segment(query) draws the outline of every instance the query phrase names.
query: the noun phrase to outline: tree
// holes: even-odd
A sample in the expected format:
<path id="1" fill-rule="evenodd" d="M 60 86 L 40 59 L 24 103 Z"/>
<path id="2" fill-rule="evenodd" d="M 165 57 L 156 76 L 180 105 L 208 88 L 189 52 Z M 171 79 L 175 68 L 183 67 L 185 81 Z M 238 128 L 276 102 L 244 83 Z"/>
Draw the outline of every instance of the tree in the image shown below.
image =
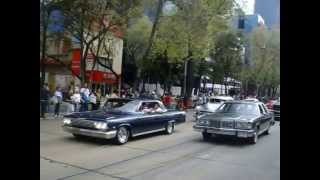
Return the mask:
<path id="1" fill-rule="evenodd" d="M 169 64 L 183 63 L 188 59 L 193 59 L 198 64 L 201 60 L 208 56 L 208 52 L 210 44 L 210 38 L 218 32 L 222 28 L 226 28 L 227 17 L 230 12 L 232 5 L 232 1 L 226 0 L 215 0 L 211 1 L 207 0 L 177 0 L 173 1 L 177 8 L 168 16 L 163 16 L 160 18 L 158 31 L 156 32 L 154 45 L 152 48 L 152 52 L 150 55 L 150 59 L 160 56 L 167 60 Z M 168 77 L 165 79 L 170 79 L 173 77 Z"/>
<path id="2" fill-rule="evenodd" d="M 242 39 L 241 35 L 235 32 L 229 31 L 225 31 L 227 32 L 221 32 L 217 37 L 214 48 L 210 50 L 210 55 L 213 60 L 214 58 L 214 62 L 212 78 L 216 81 L 221 82 L 219 83 L 227 85 L 226 77 L 227 78 L 231 78 L 235 79 L 239 77 L 240 76 L 242 60 L 243 42 L 240 40 Z"/>
<path id="3" fill-rule="evenodd" d="M 249 37 L 250 41 L 251 53 L 252 51 L 250 58 L 252 62 L 251 66 L 242 70 L 247 71 L 242 73 L 242 79 L 247 81 L 255 86 L 255 90 L 259 96 L 265 95 L 274 96 L 277 88 L 280 83 L 280 29 L 274 29 L 270 30 L 260 27 L 253 30 Z"/>
<path id="4" fill-rule="evenodd" d="M 137 61 L 138 63 L 142 63 L 140 62 L 143 58 L 143 56 L 147 48 L 149 35 L 151 31 L 152 25 L 152 23 L 147 16 L 143 16 L 140 18 L 132 20 L 132 24 L 126 31 L 125 39 L 127 44 L 125 48 L 127 52 L 133 60 L 133 61 Z"/>
<path id="5" fill-rule="evenodd" d="M 128 1 L 122 0 L 113 0 L 109 1 L 97 0 L 63 0 L 56 3 L 63 15 L 64 29 L 68 32 L 71 37 L 76 38 L 80 47 L 81 56 L 80 60 L 81 64 L 81 68 L 80 75 L 82 84 L 87 81 L 85 72 L 86 68 L 86 61 L 88 54 L 94 43 L 102 39 L 102 37 L 113 31 L 117 28 L 122 31 L 126 28 L 129 16 L 134 16 L 135 14 L 139 14 L 139 0 L 132 0 Z"/>

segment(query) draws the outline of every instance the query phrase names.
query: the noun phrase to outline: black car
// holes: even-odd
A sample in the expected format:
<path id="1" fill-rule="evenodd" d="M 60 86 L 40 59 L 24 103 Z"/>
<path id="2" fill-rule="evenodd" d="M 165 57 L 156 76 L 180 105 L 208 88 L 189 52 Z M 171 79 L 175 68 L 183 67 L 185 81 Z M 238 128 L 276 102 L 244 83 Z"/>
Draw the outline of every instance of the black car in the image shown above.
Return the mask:
<path id="1" fill-rule="evenodd" d="M 198 119 L 193 127 L 197 131 L 203 132 L 202 133 L 204 140 L 208 140 L 212 135 L 219 136 L 219 135 L 230 136 L 240 138 L 248 138 L 252 144 L 258 142 L 258 135 L 264 133 L 269 134 L 269 130 L 272 125 L 274 125 L 274 122 L 271 111 L 270 113 L 262 102 L 240 101 L 232 101 L 223 103 L 214 113 L 208 113 L 203 115 Z"/>
<path id="2" fill-rule="evenodd" d="M 123 144 L 127 142 L 129 137 L 133 137 L 156 132 L 165 131 L 168 135 L 174 132 L 175 124 L 185 122 L 185 112 L 181 111 L 167 110 L 160 100 L 133 100 L 120 107 L 112 109 L 113 110 L 104 109 L 96 111 L 76 113 L 69 114 L 64 117 L 62 127 L 64 131 L 71 133 L 76 137 L 87 136 L 106 139 L 114 139 L 119 144 Z M 157 106 L 157 109 L 151 109 Z"/>
<path id="3" fill-rule="evenodd" d="M 276 121 L 280 121 L 280 100 L 278 101 L 274 104 L 272 110 L 273 108 L 274 120 Z"/>

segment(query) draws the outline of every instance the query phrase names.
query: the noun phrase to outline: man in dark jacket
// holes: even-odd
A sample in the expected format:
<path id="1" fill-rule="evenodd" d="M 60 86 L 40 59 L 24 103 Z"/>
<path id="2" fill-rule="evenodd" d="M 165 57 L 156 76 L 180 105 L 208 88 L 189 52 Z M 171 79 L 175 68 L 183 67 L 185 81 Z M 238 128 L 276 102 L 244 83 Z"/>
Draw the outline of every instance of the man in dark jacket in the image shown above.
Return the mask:
<path id="1" fill-rule="evenodd" d="M 48 103 L 50 96 L 49 87 L 48 89 L 48 84 L 45 83 L 40 92 L 40 96 L 41 108 L 41 117 L 44 118 L 45 118 L 45 113 L 47 113 Z"/>

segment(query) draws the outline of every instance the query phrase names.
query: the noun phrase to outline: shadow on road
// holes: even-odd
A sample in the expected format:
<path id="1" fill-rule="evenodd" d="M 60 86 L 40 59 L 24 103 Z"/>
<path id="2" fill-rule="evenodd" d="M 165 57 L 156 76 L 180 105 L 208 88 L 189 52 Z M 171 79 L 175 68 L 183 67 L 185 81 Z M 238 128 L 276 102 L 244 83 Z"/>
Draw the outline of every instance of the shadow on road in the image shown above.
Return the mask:
<path id="1" fill-rule="evenodd" d="M 63 141 L 67 143 L 70 142 L 75 142 L 84 143 L 92 145 L 115 145 L 115 143 L 111 140 L 103 139 L 88 137 L 76 137 L 71 136 L 63 138 Z"/>
<path id="2" fill-rule="evenodd" d="M 198 142 L 209 143 L 215 145 L 223 145 L 233 147 L 237 147 L 241 148 L 244 147 L 253 145 L 249 143 L 248 139 L 241 138 L 229 137 L 221 136 L 219 137 L 211 137 L 208 141 L 204 141 L 202 138 L 194 139 L 193 142 Z M 265 135 L 263 134 L 259 136 L 259 140 L 258 143 L 266 137 L 270 136 L 269 135 Z"/>
<path id="3" fill-rule="evenodd" d="M 86 143 L 94 145 L 112 145 L 119 146 L 111 139 L 102 139 L 90 137 L 75 137 L 71 135 L 72 136 L 65 137 L 61 140 L 67 143 L 70 142 L 77 142 Z M 182 133 L 181 132 L 180 130 L 175 130 L 173 134 L 169 135 L 165 134 L 164 132 L 160 132 L 149 134 L 139 136 L 135 137 L 129 139 L 129 142 L 133 142 L 143 140 L 152 140 L 152 138 L 159 136 L 173 136 L 178 133 Z"/>

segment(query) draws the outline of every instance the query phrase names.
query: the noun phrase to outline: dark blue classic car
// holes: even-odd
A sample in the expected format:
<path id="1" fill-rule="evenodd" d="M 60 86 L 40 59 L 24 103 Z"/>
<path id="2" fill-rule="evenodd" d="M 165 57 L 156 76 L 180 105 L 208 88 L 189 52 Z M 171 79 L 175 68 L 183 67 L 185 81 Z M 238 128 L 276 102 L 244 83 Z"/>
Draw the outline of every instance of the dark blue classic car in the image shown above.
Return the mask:
<path id="1" fill-rule="evenodd" d="M 64 131 L 71 133 L 76 137 L 87 136 L 106 139 L 114 139 L 119 144 L 125 144 L 131 136 L 132 137 L 162 131 L 164 131 L 168 134 L 172 134 L 174 130 L 175 124 L 185 122 L 185 112 L 181 111 L 167 110 L 160 100 L 133 100 L 120 107 L 111 110 L 107 109 L 97 110 L 99 111 L 73 113 L 65 116 L 63 120 L 63 125 L 62 127 Z"/>

